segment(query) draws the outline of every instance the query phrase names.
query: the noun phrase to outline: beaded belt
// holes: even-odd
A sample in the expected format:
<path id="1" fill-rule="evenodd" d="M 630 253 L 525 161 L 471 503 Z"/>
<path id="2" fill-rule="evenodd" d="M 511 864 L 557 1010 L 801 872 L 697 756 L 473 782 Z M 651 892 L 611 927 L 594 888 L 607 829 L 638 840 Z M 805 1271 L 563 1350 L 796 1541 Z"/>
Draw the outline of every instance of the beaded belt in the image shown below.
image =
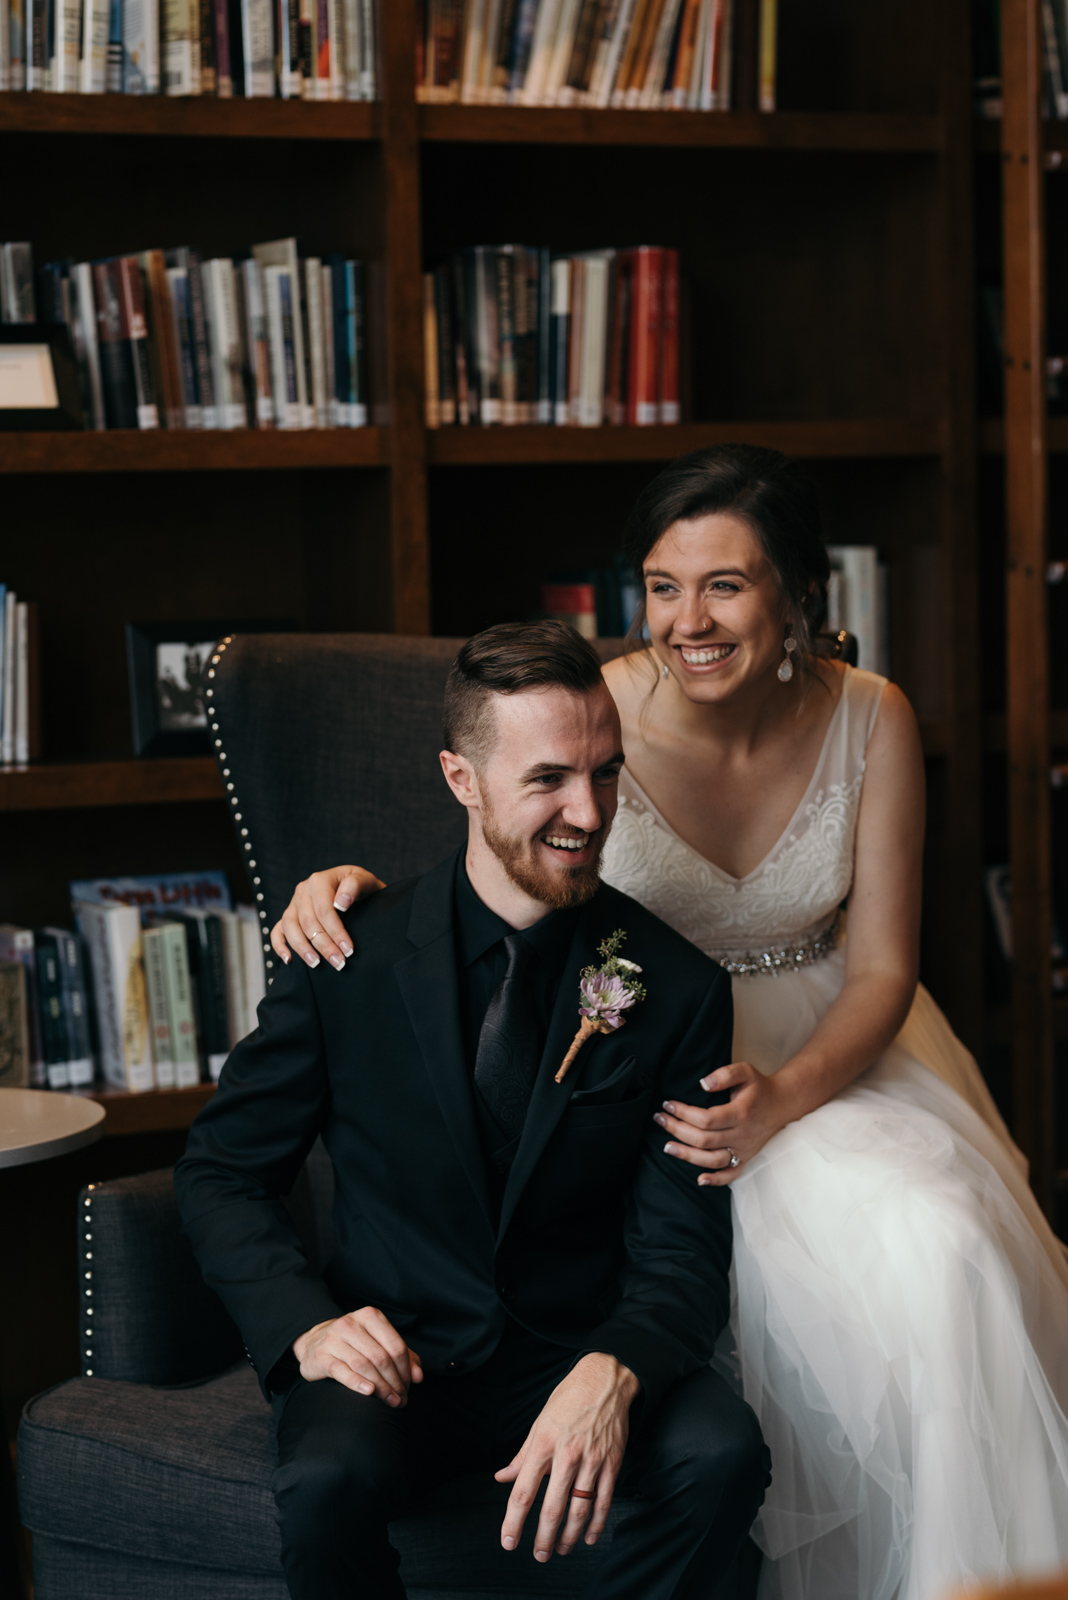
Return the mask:
<path id="1" fill-rule="evenodd" d="M 821 933 L 801 943 L 763 952 L 747 952 L 736 959 L 721 959 L 718 964 L 729 974 L 742 976 L 761 974 L 774 975 L 816 963 L 831 953 L 837 944 L 843 914 L 839 910 L 829 926 Z"/>

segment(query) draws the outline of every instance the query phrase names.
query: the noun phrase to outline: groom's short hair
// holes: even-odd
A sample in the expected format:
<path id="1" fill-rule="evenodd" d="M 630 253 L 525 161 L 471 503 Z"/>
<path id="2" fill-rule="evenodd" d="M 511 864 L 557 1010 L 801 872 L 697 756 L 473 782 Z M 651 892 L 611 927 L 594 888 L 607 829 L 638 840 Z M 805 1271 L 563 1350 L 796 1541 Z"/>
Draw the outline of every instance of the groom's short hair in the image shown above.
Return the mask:
<path id="1" fill-rule="evenodd" d="M 507 695 L 556 686 L 577 694 L 589 692 L 601 682 L 601 662 L 591 644 L 567 623 L 550 619 L 531 623 L 507 623 L 488 628 L 464 643 L 451 669 L 447 683 L 444 704 L 444 747 L 469 759 L 476 767 L 488 757 L 494 741 L 493 695 Z"/>

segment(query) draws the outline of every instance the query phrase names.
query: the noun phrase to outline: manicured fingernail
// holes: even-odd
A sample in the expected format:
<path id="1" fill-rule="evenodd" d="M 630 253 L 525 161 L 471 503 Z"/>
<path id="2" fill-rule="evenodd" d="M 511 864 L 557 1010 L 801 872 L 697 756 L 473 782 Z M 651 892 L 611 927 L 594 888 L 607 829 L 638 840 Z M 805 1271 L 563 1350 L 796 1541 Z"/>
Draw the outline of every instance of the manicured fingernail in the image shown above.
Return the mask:
<path id="1" fill-rule="evenodd" d="M 716 1079 L 715 1074 L 711 1074 L 700 1080 L 701 1087 L 707 1091 L 712 1091 L 716 1085 Z"/>
<path id="2" fill-rule="evenodd" d="M 502 1540 L 503 1547 L 507 1550 L 513 1550 L 516 1546 L 516 1540 L 511 1536 L 505 1536 Z"/>
<path id="3" fill-rule="evenodd" d="M 291 960 L 291 953 L 287 951 L 287 952 L 283 954 L 281 958 L 284 964 L 288 966 Z"/>
<path id="4" fill-rule="evenodd" d="M 659 1113 L 655 1114 L 653 1119 L 655 1123 L 662 1127 L 666 1126 L 666 1117 Z"/>
<path id="5" fill-rule="evenodd" d="M 348 910 L 352 903 L 352 897 L 347 894 L 343 893 L 338 895 L 334 903 L 334 907 L 339 911 L 343 912 Z"/>
<path id="6" fill-rule="evenodd" d="M 353 956 L 353 945 L 346 940 L 342 940 L 340 943 L 340 947 L 346 958 Z"/>
<path id="7" fill-rule="evenodd" d="M 672 1154 L 676 1153 L 677 1148 L 674 1144 L 669 1142 L 664 1147 L 664 1153 L 668 1153 Z"/>
<path id="8" fill-rule="evenodd" d="M 675 1111 L 675 1107 L 673 1103 L 669 1102 L 663 1102 L 663 1108 L 668 1114 L 674 1115 Z"/>
<path id="9" fill-rule="evenodd" d="M 317 967 L 320 963 L 320 957 L 308 953 L 304 958 L 308 966 L 313 969 Z"/>
<path id="10" fill-rule="evenodd" d="M 330 964 L 339 972 L 343 970 L 345 966 L 345 961 L 343 957 L 339 955 L 330 957 Z"/>

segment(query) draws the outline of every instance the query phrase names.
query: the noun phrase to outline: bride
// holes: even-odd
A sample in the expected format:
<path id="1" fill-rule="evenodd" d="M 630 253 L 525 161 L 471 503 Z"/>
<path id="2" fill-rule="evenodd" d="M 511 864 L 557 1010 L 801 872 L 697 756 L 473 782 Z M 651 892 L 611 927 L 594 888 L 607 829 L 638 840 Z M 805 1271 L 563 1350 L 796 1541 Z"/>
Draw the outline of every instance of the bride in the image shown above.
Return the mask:
<path id="1" fill-rule="evenodd" d="M 774 1481 L 753 1534 L 764 1553 L 761 1600 L 939 1600 L 952 1585 L 1052 1569 L 1068 1560 L 1068 1263 L 1027 1186 L 1026 1162 L 1011 1140 L 974 1061 L 917 979 L 924 778 L 917 724 L 904 695 L 882 678 L 813 655 L 813 636 L 824 613 L 828 566 L 814 490 L 796 466 L 772 451 L 733 446 L 700 451 L 669 466 L 641 495 L 627 529 L 626 551 L 645 581 L 648 643 L 604 669 L 622 720 L 625 755 L 617 817 L 603 856 L 603 878 L 655 912 L 733 973 L 735 1062 L 702 1081 L 706 1090 L 731 1089 L 730 1102 L 708 1110 L 668 1103 L 657 1116 L 672 1154 L 696 1167 L 698 1183 L 733 1185 L 735 1306 L 726 1350 L 772 1451 Z M 370 875 L 348 866 L 307 879 L 272 935 L 277 954 L 343 962 L 345 931 L 330 909 L 380 885 Z"/>

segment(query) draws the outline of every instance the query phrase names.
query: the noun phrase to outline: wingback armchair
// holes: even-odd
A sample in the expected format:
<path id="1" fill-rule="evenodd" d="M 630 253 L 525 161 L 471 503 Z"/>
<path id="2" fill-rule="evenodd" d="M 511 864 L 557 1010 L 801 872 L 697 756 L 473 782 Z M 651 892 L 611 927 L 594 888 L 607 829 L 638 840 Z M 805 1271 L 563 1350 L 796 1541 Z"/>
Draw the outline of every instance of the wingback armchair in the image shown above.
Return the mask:
<path id="1" fill-rule="evenodd" d="M 80 1196 L 77 1218 L 83 1373 L 29 1402 L 19 1432 L 18 1467 L 21 1519 L 33 1534 L 35 1600 L 286 1600 L 270 1482 L 275 1460 L 271 1419 L 233 1323 L 203 1281 L 180 1227 L 169 1170 L 93 1185 Z M 211 736 L 266 933 L 299 876 L 335 860 L 360 860 L 389 880 L 420 872 L 442 858 L 464 835 L 464 815 L 449 796 L 437 766 L 443 689 L 458 642 L 386 636 L 236 636 L 221 652 L 211 682 Z M 499 1530 L 507 1490 L 487 1475 L 446 1485 L 392 1527 L 403 1579 L 413 1600 L 505 1600 L 512 1595 L 579 1596 L 588 1591 L 608 1540 L 539 1566 L 531 1557 L 531 1529 L 515 1555 L 500 1549 Z M 287 1201 L 311 1261 L 329 1255 L 333 1171 L 318 1144 Z M 715 1600 L 750 1592 L 751 1576 L 728 1580 Z M 622 1500 L 613 1508 L 607 1537 L 628 1511 Z"/>

